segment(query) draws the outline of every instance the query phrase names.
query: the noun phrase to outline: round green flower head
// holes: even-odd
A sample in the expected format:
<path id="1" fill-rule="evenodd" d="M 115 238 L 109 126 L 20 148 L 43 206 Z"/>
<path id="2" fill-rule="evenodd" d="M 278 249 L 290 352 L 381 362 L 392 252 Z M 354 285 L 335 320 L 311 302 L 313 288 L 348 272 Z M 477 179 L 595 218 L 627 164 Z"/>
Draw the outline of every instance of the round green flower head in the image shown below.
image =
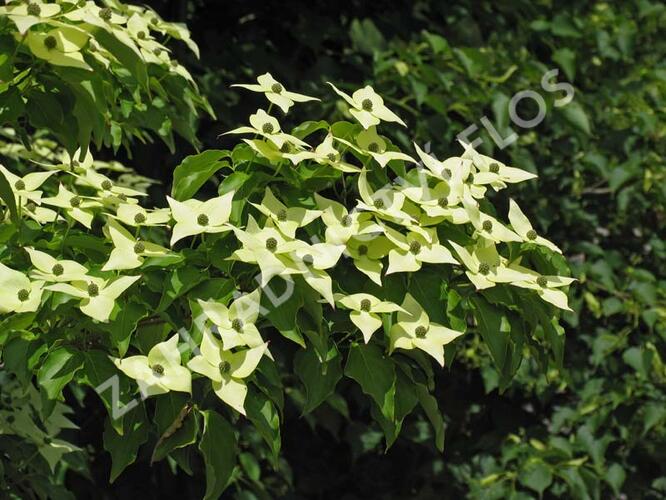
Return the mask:
<path id="1" fill-rule="evenodd" d="M 209 219 L 207 215 L 203 214 L 199 214 L 197 218 L 197 222 L 199 225 L 204 226 L 208 225 L 209 221 Z"/>
<path id="2" fill-rule="evenodd" d="M 162 52 L 163 49 L 162 49 L 158 47 L 153 50 L 153 54 L 157 57 L 159 57 Z"/>
<path id="3" fill-rule="evenodd" d="M 99 13 L 99 17 L 103 20 L 109 22 L 112 17 L 113 12 L 110 8 L 106 7 L 106 8 L 101 9 Z"/>
<path id="4" fill-rule="evenodd" d="M 327 154 L 327 159 L 332 162 L 336 161 L 337 157 L 335 153 L 331 152 Z"/>
<path id="5" fill-rule="evenodd" d="M 136 213 L 134 217 L 134 222 L 138 224 L 141 224 L 145 222 L 146 220 L 146 216 L 142 213 Z"/>
<path id="6" fill-rule="evenodd" d="M 427 329 L 425 326 L 420 325 L 415 329 L 415 333 L 416 337 L 421 339 L 426 337 Z"/>
<path id="7" fill-rule="evenodd" d="M 127 201 L 127 196 L 124 194 L 122 193 L 118 195 L 118 198 L 122 201 Z"/>
<path id="8" fill-rule="evenodd" d="M 341 220 L 341 225 L 344 227 L 350 227 L 352 224 L 353 220 L 351 216 L 347 214 L 348 215 L 343 216 Z"/>
<path id="9" fill-rule="evenodd" d="M 278 211 L 277 216 L 278 221 L 280 221 L 282 222 L 287 220 L 288 215 L 286 210 L 284 209 L 282 209 Z"/>
<path id="10" fill-rule="evenodd" d="M 526 234 L 527 238 L 530 240 L 535 240 L 537 237 L 537 233 L 534 229 L 530 229 Z"/>
<path id="11" fill-rule="evenodd" d="M 490 232 L 492 229 L 493 225 L 491 221 L 489 220 L 487 220 L 482 223 L 482 229 L 488 232 Z"/>
<path id="12" fill-rule="evenodd" d="M 145 250 L 145 245 L 141 242 L 137 242 L 134 246 L 133 251 L 137 254 L 143 253 Z"/>
<path id="13" fill-rule="evenodd" d="M 306 266 L 309 266 L 313 265 L 314 261 L 313 255 L 307 254 L 303 256 L 302 261 Z"/>
<path id="14" fill-rule="evenodd" d="M 367 255 L 368 251 L 368 247 L 365 245 L 360 245 L 357 250 L 358 250 L 359 255 L 364 256 L 362 255 Z"/>
<path id="15" fill-rule="evenodd" d="M 30 212 L 34 212 L 36 208 L 36 204 L 34 202 L 30 202 L 26 204 L 25 208 Z"/>
<path id="16" fill-rule="evenodd" d="M 271 87 L 271 91 L 278 94 L 282 92 L 283 90 L 283 86 L 279 83 L 274 83 Z"/>
<path id="17" fill-rule="evenodd" d="M 164 367 L 160 364 L 155 364 L 151 367 L 153 372 L 156 376 L 162 376 L 164 373 Z"/>
<path id="18" fill-rule="evenodd" d="M 280 148 L 280 152 L 285 153 L 289 153 L 291 150 L 291 146 L 286 141 Z"/>
<path id="19" fill-rule="evenodd" d="M 498 173 L 500 169 L 500 167 L 498 163 L 493 163 L 489 165 L 489 171 L 492 173 Z"/>
<path id="20" fill-rule="evenodd" d="M 63 266 L 61 264 L 57 263 L 52 268 L 52 274 L 56 276 L 59 276 L 63 274 L 64 270 Z"/>
<path id="21" fill-rule="evenodd" d="M 266 243 L 265 244 L 267 249 L 272 251 L 276 249 L 277 247 L 278 242 L 277 241 L 274 237 L 269 237 L 266 241 Z"/>
<path id="22" fill-rule="evenodd" d="M 363 299 L 360 304 L 360 307 L 361 311 L 368 312 L 370 311 L 371 307 L 371 301 L 368 299 Z"/>
<path id="23" fill-rule="evenodd" d="M 235 318 L 234 320 L 233 318 L 231 325 L 232 329 L 239 333 L 241 333 L 243 329 L 243 323 L 241 319 Z"/>
<path id="24" fill-rule="evenodd" d="M 450 169 L 446 168 L 442 171 L 445 179 L 449 179 L 452 177 L 452 173 Z"/>
<path id="25" fill-rule="evenodd" d="M 18 296 L 19 301 L 24 302 L 28 300 L 30 295 L 30 293 L 28 290 L 24 289 L 20 289 L 17 293 L 17 298 Z"/>
<path id="26" fill-rule="evenodd" d="M 178 66 L 178 61 L 174 59 L 172 60 L 171 61 L 171 66 L 175 68 L 176 67 Z"/>
<path id="27" fill-rule="evenodd" d="M 479 269 L 478 270 L 479 274 L 483 275 L 487 275 L 490 271 L 490 265 L 484 262 L 479 265 Z"/>
<path id="28" fill-rule="evenodd" d="M 373 107 L 372 101 L 369 99 L 364 99 L 361 104 L 363 110 L 368 112 L 372 111 Z"/>
<path id="29" fill-rule="evenodd" d="M 262 126 L 262 132 L 266 134 L 270 134 L 273 133 L 274 129 L 274 126 L 270 123 L 264 123 Z"/>
<path id="30" fill-rule="evenodd" d="M 383 209 L 385 206 L 384 202 L 382 199 L 378 199 L 374 201 L 374 207 L 377 209 Z"/>
<path id="31" fill-rule="evenodd" d="M 537 285 L 538 285 L 543 288 L 544 288 L 547 286 L 548 282 L 547 278 L 543 276 L 539 276 L 536 280 Z"/>
<path id="32" fill-rule="evenodd" d="M 80 197 L 76 196 L 70 199 L 70 205 L 75 208 L 80 206 L 81 202 L 82 201 Z"/>
<path id="33" fill-rule="evenodd" d="M 440 198 L 438 201 L 438 206 L 442 208 L 446 208 L 448 206 L 448 202 L 446 198 Z"/>
<path id="34" fill-rule="evenodd" d="M 27 14 L 33 16 L 39 16 L 41 13 L 41 8 L 38 4 L 30 3 L 29 3 L 27 7 Z"/>
<path id="35" fill-rule="evenodd" d="M 416 255 L 420 252 L 421 248 L 421 244 L 417 241 L 413 241 L 410 243 L 409 250 L 412 254 Z"/>
<path id="36" fill-rule="evenodd" d="M 379 151 L 379 146 L 377 143 L 373 142 L 367 146 L 368 151 L 371 152 L 375 153 Z"/>
<path id="37" fill-rule="evenodd" d="M 222 361 L 218 366 L 219 370 L 221 374 L 227 374 L 231 369 L 231 364 L 227 361 Z"/>
<path id="38" fill-rule="evenodd" d="M 139 31 L 137 34 L 137 38 L 141 40 L 144 40 L 146 37 L 147 36 L 145 31 Z"/>
<path id="39" fill-rule="evenodd" d="M 16 181 L 14 185 L 17 190 L 24 190 L 26 186 L 25 185 L 24 181 L 19 179 L 19 180 Z"/>
<path id="40" fill-rule="evenodd" d="M 90 283 L 87 288 L 88 295 L 91 297 L 95 297 L 99 295 L 99 289 L 98 285 L 94 283 Z"/>
<path id="41" fill-rule="evenodd" d="M 104 180 L 101 184 L 101 188 L 104 190 L 109 190 L 112 188 L 112 184 L 111 181 L 107 180 Z"/>

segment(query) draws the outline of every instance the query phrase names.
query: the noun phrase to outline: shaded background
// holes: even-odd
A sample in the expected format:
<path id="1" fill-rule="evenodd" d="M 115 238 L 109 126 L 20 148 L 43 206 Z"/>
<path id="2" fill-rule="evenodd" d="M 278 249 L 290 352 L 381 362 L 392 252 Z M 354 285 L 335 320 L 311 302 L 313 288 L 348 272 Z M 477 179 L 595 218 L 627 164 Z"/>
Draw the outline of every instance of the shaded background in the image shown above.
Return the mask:
<path id="1" fill-rule="evenodd" d="M 341 118 L 342 114 L 324 81 L 331 80 L 350 90 L 370 82 L 408 124 L 411 134 L 422 144 L 430 141 L 437 156 L 457 155 L 456 134 L 486 115 L 504 137 L 511 125 L 520 137 L 515 145 L 500 151 L 484 132 L 481 150 L 503 161 L 539 174 L 539 180 L 510 190 L 532 221 L 565 251 L 580 282 L 572 291 L 574 313 L 565 315 L 567 372 L 542 373 L 526 359 L 508 391 L 498 394 L 496 374 L 484 344 L 470 337 L 452 368 L 442 371 L 438 382 L 439 400 L 448 421 L 445 454 L 437 454 L 428 431 L 407 420 L 401 439 L 385 454 L 380 430 L 369 427 L 368 413 L 354 406 L 354 387 L 342 384 L 338 389 L 351 402 L 351 420 L 345 421 L 325 407 L 316 411 L 317 422 L 300 417 L 294 405 L 287 402 L 284 426 L 284 462 L 276 472 L 265 464 L 246 465 L 263 486 L 241 483 L 224 494 L 231 498 L 401 499 L 406 498 L 535 498 L 545 491 L 545 497 L 588 498 L 664 498 L 666 494 L 666 306 L 666 168 L 664 161 L 666 126 L 666 14 L 663 4 L 646 0 L 616 2 L 482 1 L 393 1 L 389 2 L 160 0 L 147 2 L 167 20 L 186 22 L 202 52 L 198 61 L 183 47 L 177 58 L 189 68 L 215 110 L 218 119 L 201 121 L 199 136 L 206 148 L 231 146 L 217 135 L 240 124 L 264 102 L 262 96 L 229 88 L 230 83 L 247 83 L 268 70 L 289 89 L 328 99 L 326 103 L 298 107 L 288 119 Z M 101 452 L 94 458 L 92 482 L 73 477 L 70 485 L 81 498 L 197 498 L 203 489 L 182 473 L 173 477 L 164 463 L 149 469 L 143 460 L 129 468 L 114 485 L 107 485 L 109 458 Z M 181 140 L 173 156 L 163 144 L 137 145 L 128 164 L 168 185 L 173 169 L 193 148 Z M 541 92 L 549 108 L 545 120 L 534 129 L 522 130 L 510 124 L 506 105 L 513 94 L 526 88 Z M 559 80 L 574 84 L 575 100 L 563 109 L 551 106 L 557 94 L 544 93 L 539 84 L 544 71 L 557 67 Z M 100 437 L 99 420 L 91 418 L 81 432 Z M 528 100 L 518 109 L 521 116 L 533 116 L 537 109 Z M 406 136 L 396 136 L 394 141 L 410 149 Z M 506 205 L 506 194 L 500 192 L 496 201 Z"/>

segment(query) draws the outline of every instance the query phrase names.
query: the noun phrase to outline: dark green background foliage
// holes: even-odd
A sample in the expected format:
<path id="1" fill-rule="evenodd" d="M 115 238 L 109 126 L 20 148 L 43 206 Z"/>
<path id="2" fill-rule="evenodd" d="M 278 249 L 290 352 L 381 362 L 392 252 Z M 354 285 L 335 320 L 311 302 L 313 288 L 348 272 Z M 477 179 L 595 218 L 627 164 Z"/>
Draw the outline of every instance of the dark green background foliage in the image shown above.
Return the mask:
<path id="1" fill-rule="evenodd" d="M 579 282 L 574 288 L 573 313 L 564 315 L 566 334 L 563 370 L 544 373 L 533 361 L 524 361 L 504 392 L 485 343 L 468 334 L 452 367 L 436 372 L 439 401 L 447 420 L 445 452 L 437 452 L 430 427 L 409 416 L 396 443 L 385 453 L 382 429 L 370 427 L 370 410 L 357 385 L 344 378 L 336 389 L 349 403 L 349 420 L 325 405 L 303 418 L 297 405 L 302 389 L 296 379 L 283 382 L 293 389 L 286 398 L 281 462 L 278 469 L 245 453 L 240 458 L 249 481 L 236 484 L 225 493 L 230 498 L 422 498 L 532 498 L 537 496 L 576 498 L 663 498 L 666 494 L 666 203 L 666 10 L 658 1 L 635 0 L 612 3 L 527 1 L 495 2 L 414 2 L 248 1 L 218 2 L 165 0 L 148 2 L 166 19 L 187 22 L 202 53 L 199 61 L 184 51 L 176 56 L 191 70 L 218 118 L 201 122 L 198 136 L 206 149 L 228 147 L 217 135 L 241 123 L 264 102 L 259 97 L 228 90 L 231 83 L 248 82 L 268 70 L 288 88 L 318 97 L 330 92 L 324 81 L 347 82 L 350 90 L 369 82 L 409 124 L 411 135 L 441 158 L 461 153 L 455 135 L 487 116 L 504 138 L 510 126 L 519 135 L 516 143 L 500 151 L 484 131 L 480 151 L 539 174 L 539 178 L 511 191 L 538 229 L 563 249 Z M 89 445 L 93 460 L 90 479 L 72 474 L 67 486 L 80 497 L 137 498 L 199 497 L 203 489 L 181 472 L 173 476 L 165 463 L 149 468 L 149 457 L 141 457 L 113 484 L 108 486 L 109 457 L 102 451 L 100 418 L 93 413 L 79 422 L 83 431 L 76 440 Z M 170 182 L 173 168 L 193 149 L 176 136 L 176 157 L 163 143 L 136 147 L 127 163 L 144 174 Z M 512 95 L 527 88 L 541 93 L 547 104 L 546 118 L 536 128 L 525 130 L 511 124 L 506 107 Z M 540 84 L 543 73 L 559 68 L 558 80 L 571 82 L 576 90 L 573 102 L 559 109 L 552 104 L 560 94 L 544 92 Z M 518 108 L 520 116 L 534 116 L 537 108 L 526 102 Z M 103 416 L 101 404 L 95 400 L 88 405 Z M 393 139 L 407 149 L 407 135 Z M 340 118 L 341 109 L 330 108 L 328 115 Z M 496 205 L 505 206 L 509 201 L 498 195 Z"/>

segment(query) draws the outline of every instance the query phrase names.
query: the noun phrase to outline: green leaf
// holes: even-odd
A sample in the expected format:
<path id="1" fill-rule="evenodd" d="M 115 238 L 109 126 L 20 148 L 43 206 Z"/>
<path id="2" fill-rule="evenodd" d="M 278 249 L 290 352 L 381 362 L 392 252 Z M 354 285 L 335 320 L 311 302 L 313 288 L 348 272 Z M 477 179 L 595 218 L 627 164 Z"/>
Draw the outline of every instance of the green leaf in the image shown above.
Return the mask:
<path id="1" fill-rule="evenodd" d="M 247 418 L 251 421 L 256 429 L 269 446 L 272 452 L 272 463 L 277 466 L 281 445 L 280 420 L 279 415 L 270 399 L 254 389 L 253 387 L 248 387 L 248 392 L 245 402 L 245 409 L 247 414 Z"/>
<path id="2" fill-rule="evenodd" d="M 546 489 L 552 484 L 553 476 L 549 466 L 541 462 L 536 462 L 529 465 L 524 469 L 521 472 L 518 478 L 521 484 L 537 492 L 541 496 Z"/>
<path id="3" fill-rule="evenodd" d="M 236 463 L 237 449 L 236 437 L 233 428 L 226 419 L 212 409 L 199 412 L 203 418 L 203 432 L 199 445 L 199 449 L 204 459 L 206 476 L 206 489 L 204 500 L 218 499 L 228 485 Z"/>
<path id="4" fill-rule="evenodd" d="M 365 19 L 361 21 L 354 19 L 351 24 L 350 29 L 350 37 L 355 48 L 359 51 L 369 55 L 382 50 L 386 44 L 386 42 L 382 34 L 370 19 Z"/>
<path id="5" fill-rule="evenodd" d="M 38 373 L 37 377 L 39 384 L 46 392 L 49 399 L 53 399 L 60 398 L 62 390 L 73 378 L 77 371 L 83 367 L 84 362 L 84 358 L 81 352 L 70 347 L 60 347 L 50 352 L 42 364 Z"/>
<path id="6" fill-rule="evenodd" d="M 199 154 L 188 156 L 176 167 L 173 174 L 172 197 L 177 200 L 182 201 L 192 198 L 208 179 L 212 176 L 221 168 L 230 166 L 227 161 L 219 161 L 223 158 L 230 158 L 230 152 L 226 150 L 208 150 Z"/>
<path id="7" fill-rule="evenodd" d="M 321 360 L 313 346 L 309 346 L 307 350 L 299 350 L 296 354 L 294 360 L 294 371 L 304 384 L 306 389 L 306 402 L 302 412 L 306 414 L 312 411 L 328 398 L 334 391 L 338 381 L 342 376 L 341 358 L 335 346 L 331 347 L 332 354 L 332 358 L 327 360 Z"/>
<path id="8" fill-rule="evenodd" d="M 360 385 L 363 392 L 372 398 L 378 406 L 383 414 L 388 420 L 393 421 L 395 417 L 395 404 L 396 376 L 395 367 L 392 360 L 383 354 L 380 348 L 373 344 L 356 344 L 351 347 L 344 372 L 345 376 L 353 379 Z"/>
<path id="9" fill-rule="evenodd" d="M 439 451 L 443 452 L 444 448 L 445 434 L 445 424 L 441 412 L 440 412 L 436 398 L 431 395 L 423 384 L 416 384 L 415 386 L 416 394 L 420 404 L 425 412 L 433 427 L 435 432 L 435 443 Z"/>
<path id="10" fill-rule="evenodd" d="M 110 473 L 110 482 L 114 482 L 115 480 L 125 468 L 136 460 L 139 447 L 148 440 L 149 435 L 148 428 L 148 424 L 145 413 L 145 409 L 143 405 L 139 405 L 124 416 L 123 423 L 123 431 L 120 435 L 112 426 L 108 417 L 105 422 L 105 426 L 103 436 L 104 449 L 111 453 L 112 465 Z"/>
<path id="11" fill-rule="evenodd" d="M 555 62 L 559 64 L 564 71 L 567 77 L 571 81 L 573 81 L 575 77 L 576 63 L 576 54 L 571 50 L 567 48 L 562 48 L 554 51 L 552 58 Z"/>
<path id="12" fill-rule="evenodd" d="M 304 304 L 303 291 L 303 283 L 299 280 L 289 282 L 285 280 L 273 279 L 263 292 L 261 299 L 262 305 L 266 310 L 265 316 L 271 323 L 283 336 L 305 348 L 305 340 L 300 332 L 296 321 L 298 310 L 302 308 Z"/>
<path id="13" fill-rule="evenodd" d="M 588 135 L 591 134 L 590 124 L 586 113 L 580 104 L 576 101 L 572 101 L 562 108 L 558 108 L 567 122 L 568 122 L 576 129 Z"/>

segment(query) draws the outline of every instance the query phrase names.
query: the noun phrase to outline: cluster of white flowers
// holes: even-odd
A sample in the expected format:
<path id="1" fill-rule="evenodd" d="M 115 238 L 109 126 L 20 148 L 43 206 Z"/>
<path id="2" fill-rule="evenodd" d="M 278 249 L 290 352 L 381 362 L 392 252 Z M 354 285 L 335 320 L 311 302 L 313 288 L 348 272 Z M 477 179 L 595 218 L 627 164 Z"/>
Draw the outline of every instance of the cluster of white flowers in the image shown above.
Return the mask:
<path id="1" fill-rule="evenodd" d="M 348 95 L 334 88 L 350 106 L 350 113 L 363 127 L 354 137 L 335 137 L 331 128 L 321 144 L 313 147 L 293 135 L 283 132 L 276 118 L 270 115 L 273 103 L 286 112 L 294 103 L 315 99 L 288 91 L 267 73 L 258 78 L 258 84 L 241 86 L 264 94 L 272 104 L 267 112 L 260 109 L 249 118 L 250 125 L 228 132 L 255 136 L 243 141 L 271 163 L 288 162 L 294 169 L 307 162 L 355 177 L 359 198 L 352 208 L 314 193 L 308 206 L 288 206 L 268 187 L 260 203 L 247 204 L 245 223 L 230 222 L 235 193 L 231 191 L 207 201 L 167 199 L 169 208 L 148 210 L 138 203 L 144 192 L 118 185 L 96 168 L 90 153 L 80 162 L 78 153 L 53 169 L 18 177 L 2 167 L 23 215 L 43 224 L 79 223 L 89 229 L 95 216 L 105 219 L 104 233 L 113 246 L 105 264 L 98 269 L 27 247 L 34 269 L 27 275 L 4 266 L 0 267 L 1 312 L 37 311 L 45 292 L 58 292 L 79 300 L 80 311 L 97 320 L 108 321 L 118 296 L 142 278 L 140 274 L 125 276 L 110 273 L 141 268 L 145 259 L 170 255 L 179 241 L 208 233 L 229 233 L 230 259 L 259 266 L 262 288 L 274 277 L 299 276 L 331 306 L 346 308 L 366 343 L 381 328 L 384 315 L 397 315 L 388 333 L 390 350 L 419 348 L 444 365 L 444 346 L 462 333 L 432 322 L 426 310 L 408 293 L 400 305 L 366 293 L 344 294 L 336 290 L 328 272 L 344 257 L 371 281 L 381 286 L 384 275 L 416 272 L 425 264 L 458 266 L 479 291 L 503 283 L 530 290 L 560 309 L 568 309 L 567 296 L 560 288 L 571 283 L 572 278 L 544 276 L 521 265 L 521 258 L 509 259 L 499 254 L 497 246 L 507 242 L 540 245 L 558 253 L 560 249 L 537 233 L 514 200 L 510 201 L 509 225 L 482 211 L 479 202 L 491 188 L 496 191 L 536 176 L 483 155 L 465 144 L 463 155 L 440 161 L 414 145 L 419 162 L 389 143 L 375 128 L 383 121 L 404 124 L 369 86 Z M 138 381 L 144 394 L 191 390 L 191 370 L 211 379 L 216 395 L 241 413 L 247 389 L 243 380 L 251 374 L 264 355 L 271 355 L 255 324 L 259 313 L 260 293 L 258 289 L 228 305 L 212 301 L 199 303 L 207 319 L 199 352 L 183 366 L 176 336 L 156 345 L 148 355 L 115 360 L 119 369 Z M 373 187 L 373 173 L 394 161 L 414 164 L 403 177 L 389 184 Z M 466 226 L 471 244 L 464 246 L 444 239 L 445 235 L 436 228 L 442 223 Z M 171 250 L 146 239 L 148 227 L 171 228 Z M 302 238 L 303 229 L 319 219 L 325 228 L 321 239 L 310 243 Z M 59 179 L 56 196 L 42 197 L 41 184 Z"/>

